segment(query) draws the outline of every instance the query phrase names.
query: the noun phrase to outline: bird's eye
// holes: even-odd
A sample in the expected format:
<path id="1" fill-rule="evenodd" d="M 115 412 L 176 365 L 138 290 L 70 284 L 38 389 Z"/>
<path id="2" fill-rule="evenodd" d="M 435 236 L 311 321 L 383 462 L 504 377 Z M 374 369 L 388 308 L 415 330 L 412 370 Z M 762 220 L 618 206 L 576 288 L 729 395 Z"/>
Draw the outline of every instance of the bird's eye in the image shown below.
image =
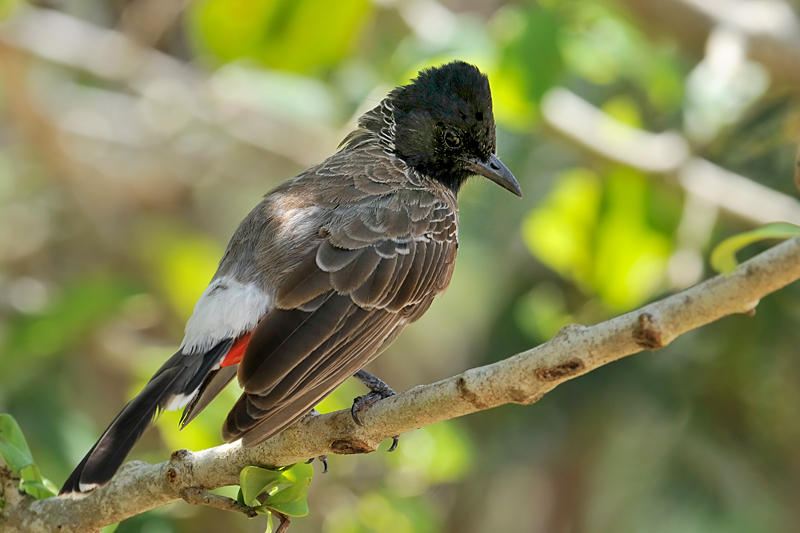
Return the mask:
<path id="1" fill-rule="evenodd" d="M 458 148 L 461 144 L 461 140 L 457 133 L 453 130 L 448 130 L 445 134 L 444 140 L 447 146 L 451 148 Z"/>

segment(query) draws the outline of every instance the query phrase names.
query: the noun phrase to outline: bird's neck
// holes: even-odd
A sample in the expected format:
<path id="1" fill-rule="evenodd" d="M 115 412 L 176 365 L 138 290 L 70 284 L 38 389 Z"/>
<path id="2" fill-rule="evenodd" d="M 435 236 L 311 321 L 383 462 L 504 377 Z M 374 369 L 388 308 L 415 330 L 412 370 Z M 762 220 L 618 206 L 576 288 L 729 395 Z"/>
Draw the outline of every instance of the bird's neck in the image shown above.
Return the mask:
<path id="1" fill-rule="evenodd" d="M 391 99 L 387 97 L 380 102 L 377 106 L 363 114 L 358 121 L 358 128 L 349 133 L 341 143 L 340 148 L 355 148 L 369 142 L 377 142 L 386 152 L 395 153 L 395 131 L 394 108 Z"/>
<path id="2" fill-rule="evenodd" d="M 396 126 L 393 99 L 391 93 L 376 106 L 362 115 L 358 121 L 358 128 L 349 133 L 341 143 L 339 148 L 348 149 L 354 149 L 369 144 L 377 143 L 384 151 L 398 157 L 413 170 L 421 174 L 437 181 L 456 196 L 469 175 L 464 172 L 455 172 L 449 168 L 428 168 L 424 165 L 408 160 L 397 153 L 395 143 Z"/>
<path id="3" fill-rule="evenodd" d="M 468 174 L 460 173 L 457 174 L 453 173 L 442 173 L 437 175 L 436 180 L 453 193 L 454 197 L 457 197 L 462 186 L 470 176 Z"/>

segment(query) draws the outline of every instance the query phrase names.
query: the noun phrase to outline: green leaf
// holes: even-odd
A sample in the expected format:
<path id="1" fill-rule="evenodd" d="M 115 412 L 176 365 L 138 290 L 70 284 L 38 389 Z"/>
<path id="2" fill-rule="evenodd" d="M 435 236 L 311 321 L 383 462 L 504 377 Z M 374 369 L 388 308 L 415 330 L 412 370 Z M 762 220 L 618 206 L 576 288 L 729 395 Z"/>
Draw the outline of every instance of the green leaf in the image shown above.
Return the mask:
<path id="1" fill-rule="evenodd" d="M 11 415 L 4 413 L 0 415 L 0 455 L 11 470 L 21 476 L 20 490 L 38 499 L 42 499 L 57 495 L 57 489 L 50 481 L 45 479 L 35 464 L 31 453 L 22 431 L 16 421 Z"/>
<path id="2" fill-rule="evenodd" d="M 258 500 L 255 500 L 256 505 L 250 505 L 249 507 L 253 508 L 257 513 L 262 514 L 269 514 L 268 510 L 262 506 Z M 245 501 L 241 487 L 239 488 L 236 499 L 239 504 L 247 506 L 248 505 Z"/>
<path id="3" fill-rule="evenodd" d="M 713 268 L 717 271 L 724 274 L 732 272 L 738 265 L 736 258 L 736 253 L 749 244 L 768 239 L 787 239 L 800 235 L 800 227 L 787 223 L 772 223 L 750 231 L 733 236 L 719 243 L 712 252 L 710 260 Z"/>
<path id="4" fill-rule="evenodd" d="M 24 492 L 32 496 L 37 499 L 42 499 L 51 497 L 57 495 L 57 488 L 48 480 L 43 477 L 37 465 L 31 464 L 21 470 L 21 480 L 20 489 Z"/>
<path id="5" fill-rule="evenodd" d="M 304 497 L 302 500 L 277 504 L 267 504 L 268 507 L 288 516 L 297 517 L 305 516 L 309 514 L 309 509 L 307 501 Z"/>
<path id="6" fill-rule="evenodd" d="M 288 468 L 283 470 L 283 474 L 286 479 L 291 482 L 298 482 L 308 480 L 309 482 L 313 478 L 314 470 L 312 464 L 303 462 L 295 464 Z"/>
<path id="7" fill-rule="evenodd" d="M 36 499 L 44 499 L 52 497 L 56 495 L 56 491 L 51 491 L 44 483 L 36 481 L 23 481 L 20 486 L 20 490 L 21 490 Z"/>
<path id="8" fill-rule="evenodd" d="M 272 533 L 273 529 L 273 514 L 269 513 L 267 518 L 267 522 L 265 530 L 265 533 Z"/>
<path id="9" fill-rule="evenodd" d="M 260 513 L 267 513 L 271 510 L 291 516 L 299 517 L 307 515 L 309 511 L 307 500 L 307 490 L 313 477 L 314 470 L 312 465 L 304 463 L 299 463 L 281 470 L 274 470 L 253 466 L 245 467 L 240 474 L 240 492 L 237 498 L 240 503 L 253 507 Z M 273 492 L 262 502 L 257 498 L 265 492 Z"/>
<path id="10" fill-rule="evenodd" d="M 274 487 L 281 481 L 283 472 L 254 466 L 249 466 L 242 469 L 240 476 L 240 484 L 243 503 L 248 506 L 257 507 L 261 505 L 257 498 L 261 493 Z"/>
<path id="11" fill-rule="evenodd" d="M 292 484 L 273 493 L 264 501 L 264 505 L 271 508 L 276 508 L 277 505 L 299 501 L 305 498 L 308 487 L 310 483 L 310 479 L 292 483 Z"/>
<path id="12" fill-rule="evenodd" d="M 264 506 L 290 516 L 304 516 L 308 514 L 309 510 L 307 502 L 307 491 L 313 476 L 313 466 L 305 463 L 298 463 L 282 472 L 283 481 L 290 483 L 289 486 L 280 489 L 268 497 L 264 502 Z"/>
<path id="13" fill-rule="evenodd" d="M 24 436 L 19 426 L 16 421 L 10 414 L 2 413 L 0 416 L 0 455 L 11 470 L 18 474 L 23 469 L 33 464 L 33 458 Z"/>

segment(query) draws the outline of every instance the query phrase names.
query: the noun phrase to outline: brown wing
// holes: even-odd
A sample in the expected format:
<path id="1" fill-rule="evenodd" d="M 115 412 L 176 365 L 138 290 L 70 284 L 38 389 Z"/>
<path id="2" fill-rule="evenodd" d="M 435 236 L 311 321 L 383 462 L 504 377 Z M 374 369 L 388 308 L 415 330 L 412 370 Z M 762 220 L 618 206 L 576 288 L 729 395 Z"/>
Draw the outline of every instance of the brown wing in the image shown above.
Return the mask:
<path id="1" fill-rule="evenodd" d="M 430 305 L 435 295 L 446 288 L 452 275 L 457 245 L 457 214 L 451 203 L 431 190 L 416 188 L 369 196 L 357 204 L 335 208 L 320 231 L 324 238 L 277 287 L 275 308 L 266 315 L 253 334 L 238 373 L 244 392 L 229 414 L 223 429 L 225 440 L 244 438 L 245 445 L 255 444 L 277 433 L 305 414 L 336 387 L 371 361 L 409 323 L 419 318 Z"/>

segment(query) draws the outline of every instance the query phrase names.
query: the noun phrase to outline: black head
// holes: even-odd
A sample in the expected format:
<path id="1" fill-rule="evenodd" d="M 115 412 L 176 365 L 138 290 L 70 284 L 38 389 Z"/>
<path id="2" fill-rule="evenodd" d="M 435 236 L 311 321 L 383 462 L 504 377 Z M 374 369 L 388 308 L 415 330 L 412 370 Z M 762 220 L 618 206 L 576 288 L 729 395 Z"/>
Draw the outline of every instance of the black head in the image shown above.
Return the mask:
<path id="1" fill-rule="evenodd" d="M 488 79 L 474 66 L 460 60 L 442 66 L 421 71 L 409 85 L 399 87 L 392 91 L 388 98 L 393 108 L 395 153 L 414 169 L 441 182 L 456 192 L 470 175 L 481 174 L 516 194 L 521 195 L 519 184 L 511 173 L 496 156 L 495 122 L 493 117 L 491 94 Z"/>

